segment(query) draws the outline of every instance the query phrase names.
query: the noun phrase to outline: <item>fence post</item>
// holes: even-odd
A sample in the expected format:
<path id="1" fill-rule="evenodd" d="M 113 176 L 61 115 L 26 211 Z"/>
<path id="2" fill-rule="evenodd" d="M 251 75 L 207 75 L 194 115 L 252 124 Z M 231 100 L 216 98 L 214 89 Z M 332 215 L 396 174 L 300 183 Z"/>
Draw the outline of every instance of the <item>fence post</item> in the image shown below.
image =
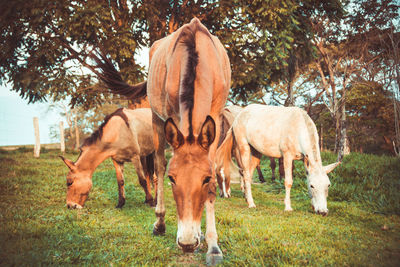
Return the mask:
<path id="1" fill-rule="evenodd" d="M 59 124 L 60 132 L 60 148 L 62 153 L 64 154 L 65 150 L 65 144 L 64 131 L 64 127 L 63 122 L 62 120 Z"/>
<path id="2" fill-rule="evenodd" d="M 34 157 L 38 158 L 40 155 L 40 143 L 39 126 L 39 122 L 38 117 L 34 117 L 33 120 L 34 129 L 35 137 L 34 153 Z"/>

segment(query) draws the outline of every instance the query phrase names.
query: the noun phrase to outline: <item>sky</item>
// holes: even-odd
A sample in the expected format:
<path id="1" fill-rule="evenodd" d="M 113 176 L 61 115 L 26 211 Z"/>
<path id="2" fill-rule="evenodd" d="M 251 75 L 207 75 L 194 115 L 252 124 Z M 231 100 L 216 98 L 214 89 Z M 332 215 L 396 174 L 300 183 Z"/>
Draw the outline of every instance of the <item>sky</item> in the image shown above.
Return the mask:
<path id="1" fill-rule="evenodd" d="M 10 90 L 11 86 L 0 86 L 0 146 L 15 145 L 25 145 L 34 144 L 35 141 L 33 123 L 33 117 L 38 117 L 39 121 L 39 126 L 40 140 L 41 144 L 55 143 L 60 141 L 58 140 L 51 140 L 50 135 L 50 127 L 55 124 L 57 128 L 60 121 L 64 121 L 64 127 L 66 128 L 67 124 L 64 118 L 60 115 L 58 111 L 48 111 L 48 103 L 40 103 L 28 104 L 28 101 L 21 98 L 17 92 Z M 148 66 L 148 48 L 143 48 L 135 57 L 136 61 L 143 66 Z"/>
<path id="2" fill-rule="evenodd" d="M 33 120 L 34 117 L 38 117 L 39 121 L 39 126 L 40 140 L 41 144 L 56 142 L 57 140 L 52 141 L 49 134 L 50 126 L 55 124 L 58 125 L 60 121 L 64 121 L 64 128 L 67 125 L 65 120 L 56 112 L 47 112 L 48 103 L 42 103 L 28 104 L 28 101 L 23 99 L 15 92 L 4 86 L 0 86 L 0 146 L 11 145 L 21 145 L 34 144 L 35 139 L 34 135 Z"/>

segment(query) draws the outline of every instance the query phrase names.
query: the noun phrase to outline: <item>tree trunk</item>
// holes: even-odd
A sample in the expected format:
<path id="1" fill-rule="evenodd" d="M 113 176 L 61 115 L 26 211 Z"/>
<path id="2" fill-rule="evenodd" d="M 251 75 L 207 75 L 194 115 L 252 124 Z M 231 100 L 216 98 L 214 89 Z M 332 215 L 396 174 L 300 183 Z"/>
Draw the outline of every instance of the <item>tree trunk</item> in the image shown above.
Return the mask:
<path id="1" fill-rule="evenodd" d="M 350 153 L 349 144 L 347 136 L 346 115 L 345 110 L 345 95 L 342 96 L 344 97 L 340 100 L 342 101 L 338 115 L 339 117 L 337 121 L 338 121 L 339 125 L 336 127 L 338 136 L 336 136 L 337 151 L 336 151 L 338 155 L 337 159 L 338 161 L 342 161 L 344 156 Z"/>
<path id="2" fill-rule="evenodd" d="M 323 151 L 324 147 L 323 146 L 323 127 L 321 123 L 320 136 L 320 151 Z"/>
<path id="3" fill-rule="evenodd" d="M 285 101 L 284 106 L 287 107 L 294 106 L 293 91 L 293 84 L 294 84 L 293 80 L 291 80 L 288 82 L 287 91 L 288 95 Z"/>

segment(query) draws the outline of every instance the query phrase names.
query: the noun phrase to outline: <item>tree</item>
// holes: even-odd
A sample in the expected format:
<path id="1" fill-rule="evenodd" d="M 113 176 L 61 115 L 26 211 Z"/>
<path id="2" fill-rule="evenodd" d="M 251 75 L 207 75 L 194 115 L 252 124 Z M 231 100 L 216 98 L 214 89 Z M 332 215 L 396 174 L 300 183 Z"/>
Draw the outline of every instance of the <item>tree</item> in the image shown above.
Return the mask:
<path id="1" fill-rule="evenodd" d="M 133 55 L 139 45 L 144 45 L 145 38 L 142 31 L 135 27 L 139 13 L 136 5 L 128 5 L 127 0 L 115 0 L 105 1 L 97 0 L 87 1 L 79 0 L 71 1 L 63 0 L 55 1 L 35 0 L 29 1 L 15 0 L 2 3 L 1 37 L 0 41 L 2 48 L 0 55 L 0 73 L 1 81 L 12 84 L 12 89 L 20 93 L 21 97 L 26 98 L 31 102 L 48 100 L 60 100 L 70 97 L 71 103 L 81 105 L 88 108 L 100 103 L 110 98 L 104 89 L 97 85 L 97 81 L 93 75 L 96 71 L 90 58 L 90 52 L 96 47 L 101 47 L 114 59 L 126 80 L 134 83 L 144 78 L 142 68 L 135 63 Z"/>
<path id="2" fill-rule="evenodd" d="M 12 84 L 13 89 L 31 102 L 64 99 L 70 95 L 72 105 L 81 105 L 87 109 L 112 98 L 97 81 L 97 70 L 91 57 L 93 50 L 102 50 L 111 58 L 121 72 L 124 80 L 135 83 L 143 80 L 145 72 L 134 60 L 140 46 L 149 46 L 156 40 L 172 32 L 195 16 L 200 18 L 209 30 L 219 37 L 226 46 L 232 63 L 233 75 L 232 96 L 239 100 L 245 101 L 248 95 L 264 90 L 273 81 L 277 81 L 285 77 L 285 69 L 292 50 L 301 56 L 303 50 L 309 50 L 308 41 L 312 29 L 308 21 L 309 14 L 320 13 L 334 14 L 342 9 L 336 0 L 324 1 L 299 0 L 295 1 L 253 1 L 251 5 L 244 1 L 218 1 L 212 0 L 190 1 L 167 1 L 163 0 L 147 1 L 107 0 L 72 1 L 62 0 L 50 3 L 43 0 L 23 1 L 6 1 L 2 6 L 1 35 L 0 70 L 1 80 Z"/>
<path id="3" fill-rule="evenodd" d="M 373 38 L 377 31 L 381 31 L 388 28 L 392 19 L 395 17 L 399 6 L 392 1 L 350 1 L 347 7 L 347 14 L 341 19 L 332 21 L 325 16 L 316 16 L 312 18 L 315 35 L 313 41 L 317 49 L 317 57 L 314 63 L 310 65 L 309 77 L 308 80 L 314 79 L 321 89 L 315 95 L 314 100 L 308 99 L 309 104 L 316 102 L 321 96 L 331 114 L 336 133 L 335 136 L 335 150 L 338 154 L 338 160 L 341 160 L 348 144 L 346 129 L 346 96 L 349 90 L 364 71 L 368 67 L 381 57 L 376 51 L 376 39 Z"/>

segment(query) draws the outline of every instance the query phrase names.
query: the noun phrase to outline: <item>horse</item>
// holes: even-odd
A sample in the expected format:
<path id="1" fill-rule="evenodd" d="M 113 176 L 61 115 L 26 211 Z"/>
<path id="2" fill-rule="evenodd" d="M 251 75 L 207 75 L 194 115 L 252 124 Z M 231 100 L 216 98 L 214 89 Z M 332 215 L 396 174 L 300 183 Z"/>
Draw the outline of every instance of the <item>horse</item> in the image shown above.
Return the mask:
<path id="1" fill-rule="evenodd" d="M 119 197 L 117 208 L 122 208 L 125 203 L 125 196 L 123 168 L 125 162 L 132 162 L 136 170 L 140 184 L 143 188 L 146 196 L 144 201 L 151 206 L 155 205 L 151 192 L 150 181 L 153 177 L 154 169 L 154 148 L 152 132 L 152 114 L 150 109 L 137 109 L 133 110 L 122 108 L 105 117 L 104 121 L 100 127 L 89 137 L 85 139 L 81 147 L 81 153 L 75 163 L 61 156 L 60 157 L 69 169 L 67 176 L 67 192 L 66 203 L 68 208 L 73 208 L 82 209 L 88 197 L 92 184 L 92 176 L 97 166 L 106 159 L 111 157 L 116 173 Z"/>
<path id="2" fill-rule="evenodd" d="M 223 256 L 217 242 L 217 234 L 215 224 L 214 206 L 216 193 L 214 162 L 217 144 L 214 140 L 218 140 L 220 135 L 219 116 L 226 102 L 229 92 L 231 76 L 230 62 L 225 49 L 217 37 L 212 35 L 208 30 L 197 18 L 193 18 L 190 22 L 169 35 L 155 42 L 150 48 L 149 57 L 150 62 L 147 81 L 133 86 L 124 83 L 119 73 L 105 56 L 97 61 L 102 73 L 100 77 L 111 90 L 131 98 L 138 98 L 147 95 L 149 100 L 153 115 L 153 126 L 155 151 L 155 170 L 158 181 L 157 204 L 155 212 L 157 219 L 153 228 L 153 235 L 165 234 L 165 213 L 163 183 L 166 164 L 164 149 L 167 141 L 173 148 L 173 155 L 169 162 L 168 175 L 176 205 L 178 217 L 177 245 L 185 252 L 192 252 L 200 245 L 202 212 L 205 205 L 206 213 L 206 233 L 205 237 L 208 247 L 206 258 L 207 264 L 214 264 L 220 262 Z"/>
<path id="3" fill-rule="evenodd" d="M 223 157 L 217 158 L 216 170 L 216 175 L 220 191 L 220 196 L 223 197 L 228 198 L 231 196 L 230 183 L 231 177 L 234 176 L 239 177 L 241 185 L 242 192 L 244 192 L 244 188 L 242 170 L 240 166 L 236 166 L 231 160 L 230 173 L 225 173 L 223 170 Z M 221 127 L 221 133 L 219 142 L 217 147 L 220 147 L 222 143 L 225 138 L 227 133 L 233 122 L 236 117 L 243 109 L 242 107 L 235 105 L 225 107 L 220 115 Z M 275 170 L 276 166 L 275 162 L 275 158 L 269 157 L 270 161 L 270 165 L 272 172 L 272 180 L 275 181 Z M 258 173 L 258 177 L 261 183 L 265 182 L 262 172 L 259 164 L 256 167 Z M 283 164 L 281 164 L 281 157 L 279 160 L 279 169 L 280 177 L 284 177 L 283 170 Z M 233 157 L 237 157 L 234 155 L 239 155 L 239 152 L 235 146 L 231 152 Z"/>
<path id="4" fill-rule="evenodd" d="M 230 181 L 232 176 L 240 177 L 239 178 L 242 183 L 242 174 L 241 169 L 232 162 L 230 169 L 230 173 L 224 173 L 221 158 L 216 160 L 216 176 L 218 184 L 220 191 L 220 197 L 228 198 L 231 196 L 230 185 Z M 227 133 L 233 122 L 236 116 L 241 112 L 243 108 L 239 106 L 235 105 L 231 105 L 224 108 L 220 115 L 221 127 L 221 131 L 220 138 L 218 142 L 218 146 L 219 148 L 225 138 Z M 259 164 L 256 168 L 259 174 L 260 182 L 265 182 L 265 180 L 260 169 Z M 232 156 L 235 157 L 235 153 L 239 153 L 233 149 Z M 226 178 L 227 175 L 230 178 Z"/>
<path id="5" fill-rule="evenodd" d="M 243 169 L 245 196 L 249 208 L 255 207 L 251 191 L 251 178 L 255 167 L 260 161 L 262 155 L 277 158 L 283 157 L 285 177 L 285 211 L 292 211 L 290 196 L 290 192 L 292 185 L 292 166 L 293 160 L 303 160 L 307 174 L 307 183 L 312 206 L 314 210 L 317 214 L 327 215 L 328 211 L 327 206 L 327 198 L 330 182 L 327 174 L 340 164 L 340 161 L 323 167 L 318 142 L 318 134 L 314 123 L 304 110 L 296 107 L 285 107 L 269 106 L 258 104 L 253 104 L 246 107 L 235 119 L 224 141 L 218 150 L 217 157 L 224 157 L 223 162 L 225 172 L 229 171 L 231 159 L 231 153 L 233 145 L 237 146 L 240 153 L 239 159 L 240 165 Z"/>

